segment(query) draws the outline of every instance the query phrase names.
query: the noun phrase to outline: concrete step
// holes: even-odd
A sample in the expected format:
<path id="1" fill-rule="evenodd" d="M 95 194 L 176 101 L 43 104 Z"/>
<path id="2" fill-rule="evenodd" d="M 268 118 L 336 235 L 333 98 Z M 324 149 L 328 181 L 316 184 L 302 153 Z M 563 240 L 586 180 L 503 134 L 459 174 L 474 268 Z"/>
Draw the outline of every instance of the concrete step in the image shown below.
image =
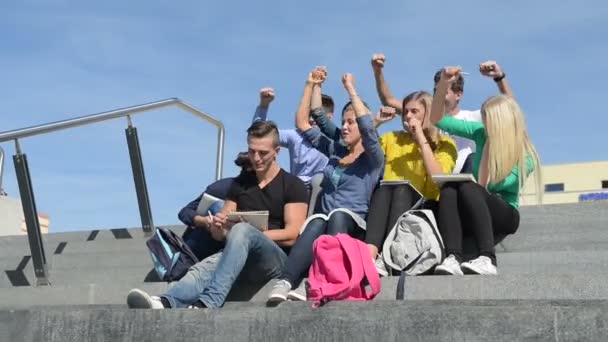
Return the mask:
<path id="1" fill-rule="evenodd" d="M 476 276 L 430 276 L 410 277 L 406 279 L 405 295 L 408 300 L 500 300 L 504 299 L 531 300 L 551 300 L 574 299 L 581 300 L 608 299 L 608 274 L 586 275 L 552 274 L 535 276 L 523 275 Z M 123 275 L 117 277 L 113 274 L 107 274 L 108 279 L 104 279 L 104 283 L 83 281 L 76 283 L 53 281 L 51 286 L 43 287 L 13 287 L 0 289 L 0 307 L 19 307 L 37 305 L 63 305 L 67 299 L 70 304 L 123 304 L 129 289 L 136 287 L 145 289 L 152 294 L 161 294 L 166 287 L 166 283 L 142 283 L 141 278 L 129 279 Z M 273 280 L 266 285 L 242 284 L 235 286 L 231 300 L 265 302 L 274 283 Z M 396 298 L 398 277 L 382 278 L 382 290 L 376 299 L 383 300 L 391 300 Z"/>
<path id="2" fill-rule="evenodd" d="M 603 250 L 575 251 L 507 252 L 497 252 L 499 271 L 504 274 L 535 273 L 608 273 L 608 249 Z M 128 267 L 129 268 L 140 268 L 140 272 L 147 272 L 152 266 L 151 258 L 147 250 L 142 251 L 127 251 L 120 253 L 111 252 L 81 253 L 64 253 L 57 255 L 52 255 L 47 259 L 50 271 L 61 270 L 72 270 L 79 272 L 95 271 L 99 269 Z M 15 270 L 23 258 L 12 257 L 0 258 L 0 269 Z M 24 272 L 33 272 L 33 266 L 31 260 L 25 265 Z"/>
<path id="3" fill-rule="evenodd" d="M 132 310 L 115 306 L 75 306 L 34 308 L 23 310 L 0 310 L 0 339 L 7 341 L 198 341 L 335 341 L 518 341 L 526 340 L 551 341 L 604 341 L 608 339 L 608 328 L 602 323 L 608 321 L 608 302 L 597 301 L 383 301 L 361 302 L 331 302 L 320 308 L 314 309 L 307 303 L 285 303 L 275 308 L 265 308 L 253 303 L 227 306 L 220 310 Z"/>

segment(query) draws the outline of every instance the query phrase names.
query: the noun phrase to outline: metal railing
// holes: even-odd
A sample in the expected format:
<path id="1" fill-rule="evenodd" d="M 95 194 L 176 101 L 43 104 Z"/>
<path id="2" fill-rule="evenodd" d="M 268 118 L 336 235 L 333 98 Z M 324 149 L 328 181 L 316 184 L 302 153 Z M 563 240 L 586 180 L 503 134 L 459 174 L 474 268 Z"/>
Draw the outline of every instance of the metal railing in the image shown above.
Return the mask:
<path id="1" fill-rule="evenodd" d="M 4 194 L 3 185 L 2 179 L 3 181 L 4 163 L 4 151 L 0 145 L 0 195 Z"/>
<path id="2" fill-rule="evenodd" d="M 74 118 L 0 133 L 0 143 L 13 140 L 15 142 L 16 152 L 13 158 L 21 199 L 33 263 L 38 285 L 49 285 L 48 274 L 44 249 L 29 170 L 26 156 L 21 150 L 19 139 L 40 135 L 124 117 L 128 118 L 128 126 L 125 131 L 127 141 L 142 225 L 142 228 L 146 234 L 151 234 L 154 229 L 138 136 L 136 128 L 132 126 L 131 116 L 136 114 L 172 106 L 176 106 L 204 120 L 218 128 L 215 177 L 217 181 L 222 177 L 225 129 L 221 122 L 193 106 L 175 98 L 163 100 Z M 4 152 L 0 147 L 0 191 L 2 187 L 2 182 L 4 159 Z"/>

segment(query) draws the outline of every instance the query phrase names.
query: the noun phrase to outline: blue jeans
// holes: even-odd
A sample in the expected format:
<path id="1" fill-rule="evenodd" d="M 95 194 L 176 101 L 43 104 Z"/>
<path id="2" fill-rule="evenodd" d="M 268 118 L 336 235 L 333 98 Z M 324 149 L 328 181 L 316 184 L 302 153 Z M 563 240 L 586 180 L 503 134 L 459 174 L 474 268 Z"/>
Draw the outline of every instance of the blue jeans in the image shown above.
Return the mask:
<path id="1" fill-rule="evenodd" d="M 325 234 L 334 236 L 340 233 L 349 233 L 351 236 L 357 234 L 358 226 L 349 214 L 341 212 L 336 212 L 330 216 L 328 221 L 320 218 L 314 219 L 309 222 L 291 250 L 283 273 L 281 278 L 289 281 L 294 289 L 298 286 L 306 275 L 313 261 L 313 244 L 316 239 Z"/>
<path id="2" fill-rule="evenodd" d="M 246 223 L 239 223 L 232 227 L 226 238 L 226 245 L 223 251 L 212 256 L 194 265 L 180 281 L 173 283 L 167 292 L 161 296 L 168 300 L 172 308 L 183 308 L 199 300 L 208 308 L 216 308 L 221 307 L 237 278 L 242 278 L 254 282 L 266 282 L 271 279 L 280 276 L 287 259 L 287 255 L 277 244 L 256 228 Z"/>

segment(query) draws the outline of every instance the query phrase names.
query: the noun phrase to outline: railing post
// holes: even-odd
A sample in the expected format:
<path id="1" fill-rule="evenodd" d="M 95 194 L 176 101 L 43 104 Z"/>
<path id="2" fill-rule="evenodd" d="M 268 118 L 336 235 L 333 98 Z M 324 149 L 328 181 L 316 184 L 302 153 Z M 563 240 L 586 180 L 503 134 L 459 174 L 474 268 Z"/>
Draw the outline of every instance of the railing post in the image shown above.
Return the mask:
<path id="1" fill-rule="evenodd" d="M 128 147 L 136 192 L 143 231 L 148 235 L 152 233 L 154 229 L 154 227 L 148 193 L 143 164 L 141 154 L 137 131 L 137 129 L 131 125 L 131 121 L 129 116 L 129 127 L 125 130 Z"/>
<path id="2" fill-rule="evenodd" d="M 37 286 L 46 285 L 50 285 L 48 277 L 48 272 L 43 240 L 40 228 L 31 179 L 26 155 L 21 153 L 18 141 L 15 139 L 16 147 L 16 153 L 13 158 L 20 194 L 23 211 L 26 225 L 29 244 L 34 267 L 35 275 L 37 279 Z"/>

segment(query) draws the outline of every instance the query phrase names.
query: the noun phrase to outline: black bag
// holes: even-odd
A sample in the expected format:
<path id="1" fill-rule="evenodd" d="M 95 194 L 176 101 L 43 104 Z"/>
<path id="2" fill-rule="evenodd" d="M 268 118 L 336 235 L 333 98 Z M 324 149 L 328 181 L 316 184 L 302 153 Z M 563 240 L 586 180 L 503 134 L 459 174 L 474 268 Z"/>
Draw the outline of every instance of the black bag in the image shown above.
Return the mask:
<path id="1" fill-rule="evenodd" d="M 154 235 L 146 243 L 150 253 L 154 267 L 160 279 L 167 282 L 176 281 L 180 279 L 187 273 L 188 269 L 199 261 L 198 259 L 181 237 L 170 230 L 165 228 L 157 228 Z"/>

